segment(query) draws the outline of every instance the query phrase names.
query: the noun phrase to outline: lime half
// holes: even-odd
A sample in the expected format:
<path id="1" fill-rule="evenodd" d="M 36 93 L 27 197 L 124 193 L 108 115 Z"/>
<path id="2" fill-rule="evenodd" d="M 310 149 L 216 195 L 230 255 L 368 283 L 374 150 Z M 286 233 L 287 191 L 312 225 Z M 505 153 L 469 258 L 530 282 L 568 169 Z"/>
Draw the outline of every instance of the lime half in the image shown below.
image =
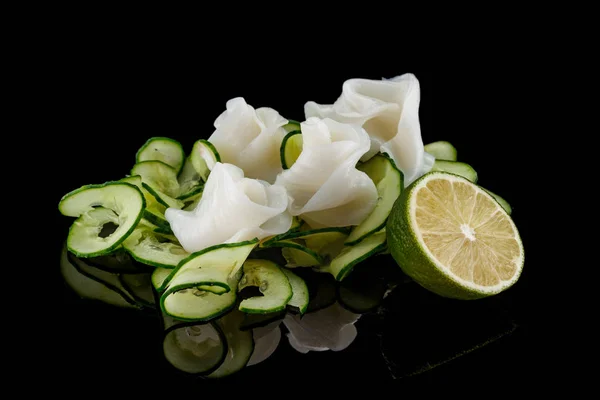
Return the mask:
<path id="1" fill-rule="evenodd" d="M 390 252 L 404 272 L 425 288 L 442 296 L 460 299 L 476 299 L 496 294 L 508 288 L 518 280 L 524 264 L 524 250 L 517 228 L 509 215 L 491 195 L 475 184 L 457 175 L 445 172 L 431 172 L 420 178 L 403 191 L 394 205 L 387 224 L 387 238 Z"/>

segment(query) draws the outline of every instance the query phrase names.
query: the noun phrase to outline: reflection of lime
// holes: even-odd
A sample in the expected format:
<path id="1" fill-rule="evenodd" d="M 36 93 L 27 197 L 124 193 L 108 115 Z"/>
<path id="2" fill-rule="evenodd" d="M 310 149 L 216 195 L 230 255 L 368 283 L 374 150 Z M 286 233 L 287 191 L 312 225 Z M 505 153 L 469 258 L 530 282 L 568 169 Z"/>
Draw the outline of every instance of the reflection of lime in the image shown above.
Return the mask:
<path id="1" fill-rule="evenodd" d="M 478 186 L 459 176 L 444 172 L 431 172 L 420 178 L 403 191 L 393 208 L 387 226 L 388 245 L 392 255 L 403 271 L 425 288 L 443 296 L 461 299 L 474 299 L 496 294 L 506 289 L 516 282 L 522 270 L 524 261 L 524 251 L 518 231 L 510 217 L 492 196 Z"/>

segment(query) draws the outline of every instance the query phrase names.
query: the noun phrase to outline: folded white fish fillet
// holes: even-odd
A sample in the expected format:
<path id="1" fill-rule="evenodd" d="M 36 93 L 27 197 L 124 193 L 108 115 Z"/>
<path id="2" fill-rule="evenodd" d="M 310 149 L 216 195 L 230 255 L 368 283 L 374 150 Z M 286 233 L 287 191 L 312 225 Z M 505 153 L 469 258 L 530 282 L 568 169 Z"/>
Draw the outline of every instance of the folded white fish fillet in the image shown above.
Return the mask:
<path id="1" fill-rule="evenodd" d="M 331 306 L 313 313 L 306 314 L 302 317 L 295 315 L 287 314 L 283 321 L 289 332 L 287 335 L 290 345 L 299 352 L 306 353 L 309 351 L 324 351 L 328 350 L 339 351 L 344 349 L 352 343 L 357 335 L 357 330 L 354 324 L 359 318 L 360 314 L 353 313 L 343 308 L 337 302 Z"/>
<path id="2" fill-rule="evenodd" d="M 282 168 L 280 158 L 280 147 L 286 131 L 281 127 L 289 122 L 273 109 L 264 107 L 256 109 L 246 103 L 243 97 L 238 97 L 227 101 L 226 109 L 214 122 L 215 130 L 208 140 L 214 145 L 219 153 L 222 162 L 236 165 L 244 171 L 246 177 L 264 180 L 272 183 Z"/>
<path id="3" fill-rule="evenodd" d="M 215 164 L 208 178 L 200 201 L 194 210 L 186 211 L 170 208 L 166 210 L 165 216 L 174 234 L 187 252 L 195 252 L 217 244 L 238 242 L 283 233 L 291 227 L 292 217 L 287 210 L 288 198 L 285 188 L 259 180 L 245 178 L 242 170 L 236 166 L 219 162 Z"/>
<path id="4" fill-rule="evenodd" d="M 371 141 L 370 151 L 362 157 L 362 161 L 366 161 L 378 152 L 385 152 L 389 154 L 404 174 L 405 185 L 409 184 L 422 175 L 430 170 L 433 163 L 433 156 L 425 153 L 421 135 L 418 113 L 420 101 L 420 87 L 417 78 L 409 73 L 385 80 L 351 79 L 344 82 L 341 96 L 332 105 L 323 105 L 310 101 L 305 104 L 305 112 L 306 118 L 312 117 L 331 118 L 340 122 L 357 124 L 363 127 L 369 134 Z"/>
<path id="5" fill-rule="evenodd" d="M 300 216 L 314 228 L 357 225 L 372 212 L 377 200 L 377 190 L 372 180 L 363 172 L 356 169 L 356 165 L 360 158 L 369 150 L 370 142 L 368 134 L 358 126 L 340 123 L 328 118 L 324 119 L 313 117 L 301 123 L 303 142 L 302 151 L 293 166 L 279 174 L 275 183 L 286 188 L 290 197 L 289 212 L 295 216 Z"/>

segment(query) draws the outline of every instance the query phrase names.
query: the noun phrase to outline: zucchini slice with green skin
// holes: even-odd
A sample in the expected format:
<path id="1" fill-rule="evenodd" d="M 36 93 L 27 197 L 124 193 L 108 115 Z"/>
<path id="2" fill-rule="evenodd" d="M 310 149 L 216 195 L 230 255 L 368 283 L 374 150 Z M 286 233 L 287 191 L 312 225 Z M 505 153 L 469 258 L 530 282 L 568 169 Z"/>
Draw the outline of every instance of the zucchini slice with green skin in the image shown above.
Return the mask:
<path id="1" fill-rule="evenodd" d="M 143 161 L 135 164 L 130 172 L 131 176 L 138 175 L 142 178 L 142 183 L 146 189 L 151 188 L 152 192 L 150 192 L 160 203 L 166 206 L 171 206 L 163 204 L 173 201 L 179 194 L 180 189 L 177 177 L 177 171 L 167 164 L 160 161 Z M 163 198 L 159 198 L 162 194 Z"/>
<path id="2" fill-rule="evenodd" d="M 280 149 L 280 156 L 281 164 L 283 169 L 289 169 L 296 161 L 300 155 L 302 151 L 303 145 L 303 139 L 300 130 L 295 130 L 286 134 L 282 142 Z"/>
<path id="3" fill-rule="evenodd" d="M 163 352 L 165 357 L 169 363 L 179 370 L 190 374 L 207 375 L 219 368 L 223 363 L 228 353 L 228 347 L 225 335 L 219 325 L 215 323 L 193 323 L 177 321 L 168 316 L 163 317 L 165 329 L 163 343 Z"/>
<path id="4" fill-rule="evenodd" d="M 240 276 L 238 272 L 252 250 L 256 247 L 258 240 L 217 245 L 195 253 L 183 260 L 179 264 L 164 281 L 165 290 L 161 297 L 161 308 L 164 313 L 181 320 L 210 320 L 230 310 L 235 305 L 237 284 Z"/>
<path id="5" fill-rule="evenodd" d="M 108 182 L 101 185 L 86 185 L 63 196 L 59 204 L 59 210 L 64 216 L 79 217 L 70 227 L 67 242 L 68 250 L 81 257 L 92 257 L 110 253 L 119 246 L 133 230 L 142 217 L 146 202 L 141 192 L 136 186 L 121 182 Z M 99 237 L 103 227 L 108 221 L 118 226 L 115 231 L 107 237 Z"/>
<path id="6" fill-rule="evenodd" d="M 157 201 L 160 204 L 167 208 L 172 208 L 181 209 L 184 205 L 184 201 L 174 198 L 173 198 L 160 191 L 155 189 L 151 186 L 143 182 L 142 185 Z"/>
<path id="7" fill-rule="evenodd" d="M 185 158 L 185 155 L 182 145 L 177 141 L 173 139 L 165 137 L 154 137 L 147 140 L 145 144 L 139 149 L 136 155 L 136 164 L 145 161 L 160 161 L 172 167 L 178 174 L 181 169 Z"/>
<path id="8" fill-rule="evenodd" d="M 259 314 L 271 313 L 284 310 L 293 295 L 292 288 L 286 275 L 278 265 L 268 260 L 250 259 L 245 262 L 242 269 L 244 274 L 238 284 L 238 292 L 249 286 L 253 286 L 258 287 L 263 296 L 251 297 L 240 302 L 239 310 L 246 313 Z"/>
<path id="9" fill-rule="evenodd" d="M 61 274 L 64 280 L 71 289 L 79 296 L 86 299 L 104 302 L 104 303 L 125 308 L 137 308 L 134 301 L 128 296 L 117 288 L 112 287 L 94 277 L 89 275 L 81 270 L 76 266 L 75 261 L 70 259 L 68 249 L 64 246 L 61 254 L 60 267 Z"/>
<path id="10" fill-rule="evenodd" d="M 455 147 L 450 143 L 446 141 L 436 141 L 428 144 L 424 146 L 424 150 L 428 153 L 435 157 L 436 161 L 437 160 L 457 161 L 457 151 Z"/>
<path id="11" fill-rule="evenodd" d="M 204 186 L 204 182 L 192 164 L 190 157 L 187 157 L 184 165 L 181 171 L 177 177 L 180 189 L 177 198 L 183 201 L 187 201 L 195 199 L 198 195 L 202 193 Z"/>
<path id="12" fill-rule="evenodd" d="M 512 213 L 512 208 L 508 202 L 505 199 L 498 195 L 484 188 L 481 188 L 484 190 L 492 196 L 509 215 L 513 214 Z"/>
<path id="13" fill-rule="evenodd" d="M 430 172 L 436 171 L 440 171 L 452 173 L 463 177 L 474 183 L 477 183 L 478 177 L 477 172 L 468 164 L 462 162 L 452 161 L 436 160 Z"/>
<path id="14" fill-rule="evenodd" d="M 158 202 L 156 198 L 146 189 L 142 183 L 142 179 L 140 175 L 135 175 L 120 179 L 120 182 L 123 182 L 131 184 L 137 187 L 141 192 L 145 200 L 145 206 L 143 214 L 143 218 L 152 225 L 164 228 L 170 230 L 170 226 L 164 215 L 166 209 L 164 205 Z"/>
<path id="15" fill-rule="evenodd" d="M 375 184 L 377 189 L 378 197 L 376 205 L 373 210 L 358 226 L 354 227 L 347 239 L 345 244 L 350 246 L 358 243 L 370 235 L 380 230 L 385 226 L 392 208 L 396 200 L 400 195 L 401 191 L 404 186 L 404 181 L 402 172 L 397 168 L 393 160 L 386 154 L 380 154 L 375 156 L 357 168 L 367 174 Z"/>
<path id="16" fill-rule="evenodd" d="M 208 141 L 200 138 L 193 146 L 190 157 L 193 167 L 203 180 L 205 183 L 208 178 L 208 176 L 216 163 L 221 161 L 220 155 L 214 145 Z"/>
<path id="17" fill-rule="evenodd" d="M 208 375 L 209 378 L 221 378 L 232 374 L 240 370 L 246 366 L 254 350 L 254 343 L 252 331 L 243 331 L 239 329 L 241 322 L 244 318 L 244 314 L 235 310 L 216 321 L 216 323 L 224 332 L 227 342 L 228 351 L 224 361 L 217 370 Z"/>
<path id="18" fill-rule="evenodd" d="M 339 255 L 333 259 L 329 265 L 320 269 L 321 272 L 330 272 L 336 280 L 339 281 L 343 280 L 352 270 L 357 264 L 376 254 L 380 253 L 386 249 L 386 236 L 385 229 L 369 236 L 359 243 L 353 246 L 346 246 Z"/>
<path id="19" fill-rule="evenodd" d="M 338 255 L 344 247 L 344 243 L 350 232 L 350 228 L 338 227 L 332 227 L 317 229 L 308 229 L 302 230 L 307 226 L 302 226 L 299 231 L 291 233 L 286 237 L 286 240 L 300 240 L 304 244 L 306 248 L 319 255 L 321 259 L 322 264 Z"/>
<path id="20" fill-rule="evenodd" d="M 292 219 L 292 224 L 290 228 L 287 232 L 262 239 L 261 244 L 260 242 L 260 247 L 269 247 L 269 244 L 279 241 L 284 239 L 291 234 L 297 232 L 301 228 L 303 224 L 302 220 L 299 217 L 295 216 Z"/>
<path id="21" fill-rule="evenodd" d="M 292 289 L 292 296 L 287 305 L 289 307 L 293 307 L 298 309 L 300 314 L 304 314 L 307 309 L 309 301 L 309 295 L 308 288 L 305 281 L 297 275 L 291 271 L 285 268 L 280 269 L 287 277 Z"/>
<path id="22" fill-rule="evenodd" d="M 301 128 L 300 122 L 294 120 L 288 119 L 288 123 L 285 125 L 283 125 L 283 128 L 285 131 L 287 133 L 298 130 L 298 131 L 302 129 Z"/>
<path id="23" fill-rule="evenodd" d="M 291 268 L 302 267 L 312 267 L 322 265 L 324 261 L 322 257 L 319 254 L 298 242 L 301 240 L 288 240 L 286 239 L 270 244 L 269 247 L 282 247 L 282 254 L 286 261 L 286 266 Z"/>
<path id="24" fill-rule="evenodd" d="M 130 296 L 141 306 L 155 308 L 156 304 L 152 288 L 151 277 L 151 273 L 140 273 L 136 274 L 120 274 L 119 279 L 122 285 L 127 291 Z"/>
<path id="25" fill-rule="evenodd" d="M 156 267 L 174 269 L 184 259 L 191 254 L 186 252 L 180 245 L 169 241 L 159 240 L 161 236 L 156 234 L 153 230 L 145 227 L 137 227 L 123 243 L 123 246 L 135 260 L 141 263 Z"/>
<path id="26" fill-rule="evenodd" d="M 166 281 L 167 277 L 171 274 L 172 270 L 164 268 L 157 268 L 152 272 L 151 279 L 152 285 L 157 293 L 159 293 L 165 290 L 166 285 Z"/>

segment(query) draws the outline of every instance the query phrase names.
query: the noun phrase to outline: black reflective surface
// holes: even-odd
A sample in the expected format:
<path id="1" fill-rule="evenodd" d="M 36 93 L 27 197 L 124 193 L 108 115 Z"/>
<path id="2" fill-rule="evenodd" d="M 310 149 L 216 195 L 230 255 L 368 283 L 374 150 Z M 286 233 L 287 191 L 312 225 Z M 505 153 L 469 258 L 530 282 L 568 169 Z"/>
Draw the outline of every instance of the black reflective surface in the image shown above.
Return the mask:
<path id="1" fill-rule="evenodd" d="M 526 254 L 524 271 L 518 283 L 508 291 L 488 299 L 465 302 L 441 298 L 409 281 L 400 281 L 393 291 L 355 324 L 359 335 L 345 351 L 298 353 L 283 338 L 276 352 L 266 361 L 218 382 L 186 377 L 171 367 L 162 356 L 160 323 L 155 314 L 125 310 L 79 299 L 62 283 L 57 261 L 46 267 L 53 270 L 53 349 L 61 373 L 70 379 L 91 384 L 115 378 L 141 386 L 167 382 L 174 388 L 185 384 L 198 389 L 221 385 L 250 385 L 272 379 L 300 382 L 328 382 L 334 385 L 358 385 L 392 382 L 401 386 L 453 385 L 471 382 L 511 385 L 528 380 L 529 371 L 537 364 L 533 286 L 541 266 L 533 248 L 534 225 L 528 218 L 527 199 L 530 195 L 519 180 L 526 162 L 526 151 L 517 145 L 522 132 L 503 119 L 507 114 L 498 110 L 497 84 L 491 77 L 478 76 L 457 90 L 456 76 L 450 73 L 433 73 L 399 65 L 391 59 L 381 59 L 377 65 L 360 63 L 337 67 L 331 63 L 307 69 L 282 69 L 271 65 L 255 72 L 244 71 L 239 60 L 197 62 L 181 57 L 168 64 L 153 65 L 149 58 L 105 51 L 101 57 L 91 51 L 81 51 L 77 64 L 67 52 L 58 62 L 65 67 L 56 73 L 61 82 L 48 84 L 62 93 L 62 105 L 50 119 L 61 128 L 55 139 L 60 153 L 52 167 L 58 177 L 48 201 L 55 206 L 63 194 L 82 185 L 122 178 L 133 165 L 136 150 L 151 136 L 176 137 L 188 151 L 195 140 L 210 136 L 214 120 L 225 108 L 226 100 L 241 95 L 254 107 L 275 107 L 284 117 L 303 120 L 303 105 L 308 99 L 330 104 L 339 95 L 343 81 L 351 77 L 382 78 L 413 71 L 421 83 L 420 113 L 423 141 L 448 140 L 458 149 L 459 159 L 472 165 L 479 172 L 480 184 L 504 197 L 513 206 L 513 218 L 521 234 Z M 51 226 L 56 261 L 70 223 L 55 207 Z M 367 262 L 375 268 L 380 263 L 394 263 L 390 256 L 378 256 Z"/>

